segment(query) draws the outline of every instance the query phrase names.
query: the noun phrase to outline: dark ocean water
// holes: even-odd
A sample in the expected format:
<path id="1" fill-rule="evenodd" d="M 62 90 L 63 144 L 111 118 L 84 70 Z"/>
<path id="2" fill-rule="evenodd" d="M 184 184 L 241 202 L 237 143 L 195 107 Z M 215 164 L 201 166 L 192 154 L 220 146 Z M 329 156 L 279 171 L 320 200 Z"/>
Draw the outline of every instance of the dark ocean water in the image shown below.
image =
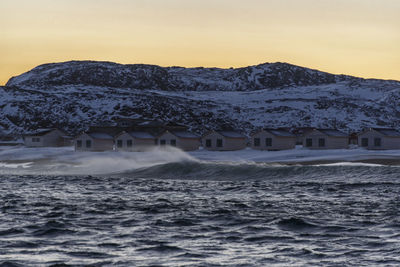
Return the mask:
<path id="1" fill-rule="evenodd" d="M 119 174 L 95 176 L 2 175 L 0 186 L 0 266 L 78 266 L 82 265 L 101 266 L 339 266 L 400 266 L 400 168 L 387 166 L 272 166 L 264 164 L 216 164 L 185 162 L 160 165 Z"/>

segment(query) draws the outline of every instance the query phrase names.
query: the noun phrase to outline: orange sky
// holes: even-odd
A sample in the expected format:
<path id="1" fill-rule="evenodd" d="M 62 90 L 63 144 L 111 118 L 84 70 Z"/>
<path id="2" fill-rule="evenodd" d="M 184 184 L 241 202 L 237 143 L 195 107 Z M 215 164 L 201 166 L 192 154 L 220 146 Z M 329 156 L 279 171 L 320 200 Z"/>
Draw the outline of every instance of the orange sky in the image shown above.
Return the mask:
<path id="1" fill-rule="evenodd" d="M 334 73 L 343 73 L 357 76 L 400 80 L 400 0 L 196 0 L 13 0 L 0 0 L 0 84 L 5 84 L 8 79 L 43 63 L 77 60 L 104 60 L 125 63 L 143 63 L 167 66 L 194 66 L 237 67 L 277 61 L 291 63 Z"/>

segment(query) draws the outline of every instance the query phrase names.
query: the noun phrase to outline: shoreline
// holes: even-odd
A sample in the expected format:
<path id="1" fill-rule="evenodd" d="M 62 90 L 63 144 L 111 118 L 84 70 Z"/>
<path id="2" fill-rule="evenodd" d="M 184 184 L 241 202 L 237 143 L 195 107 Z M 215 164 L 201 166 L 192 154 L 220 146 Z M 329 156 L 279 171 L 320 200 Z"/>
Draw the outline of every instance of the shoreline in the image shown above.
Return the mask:
<path id="1" fill-rule="evenodd" d="M 145 152 L 75 152 L 72 147 L 50 148 L 2 147 L 0 150 L 0 163 L 7 164 L 18 164 L 49 165 L 53 164 L 80 165 L 89 162 L 92 164 L 98 162 L 106 162 L 110 166 L 118 166 L 121 162 L 126 166 L 152 166 L 156 164 L 172 163 L 188 161 L 210 162 L 246 164 L 275 164 L 291 166 L 296 165 L 306 166 L 315 165 L 326 165 L 340 163 L 347 163 L 352 164 L 356 163 L 365 164 L 391 166 L 400 166 L 400 150 L 383 150 L 377 151 L 358 148 L 354 149 L 322 150 L 313 150 L 305 149 L 300 147 L 292 150 L 272 151 L 262 151 L 247 149 L 236 151 L 216 151 L 198 150 L 189 152 L 185 152 L 175 148 L 161 149 L 156 149 Z"/>
<path id="2" fill-rule="evenodd" d="M 291 166 L 297 165 L 306 166 L 327 165 L 339 163 L 358 163 L 375 165 L 380 166 L 378 165 L 387 166 L 400 166 L 400 157 L 398 158 L 393 158 L 389 159 L 389 158 L 385 159 L 381 158 L 375 158 L 356 160 L 313 160 L 309 161 L 287 162 L 267 162 L 270 163 L 279 164 Z"/>

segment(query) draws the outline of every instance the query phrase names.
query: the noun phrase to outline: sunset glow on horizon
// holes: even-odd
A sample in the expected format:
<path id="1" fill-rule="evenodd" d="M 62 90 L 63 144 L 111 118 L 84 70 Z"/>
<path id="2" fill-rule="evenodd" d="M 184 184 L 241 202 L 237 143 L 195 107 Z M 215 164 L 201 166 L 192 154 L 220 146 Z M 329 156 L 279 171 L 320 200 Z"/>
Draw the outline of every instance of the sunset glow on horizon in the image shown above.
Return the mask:
<path id="1" fill-rule="evenodd" d="M 1 0 L 0 5 L 0 85 L 5 84 L 9 78 L 27 71 L 40 64 L 73 60 L 90 60 L 111 61 L 126 64 L 144 63 L 165 66 L 202 67 L 240 67 L 268 62 L 284 62 L 338 74 L 346 74 L 362 77 L 400 80 L 400 0 L 250 0 L 246 1 L 232 0 L 82 0 Z"/>

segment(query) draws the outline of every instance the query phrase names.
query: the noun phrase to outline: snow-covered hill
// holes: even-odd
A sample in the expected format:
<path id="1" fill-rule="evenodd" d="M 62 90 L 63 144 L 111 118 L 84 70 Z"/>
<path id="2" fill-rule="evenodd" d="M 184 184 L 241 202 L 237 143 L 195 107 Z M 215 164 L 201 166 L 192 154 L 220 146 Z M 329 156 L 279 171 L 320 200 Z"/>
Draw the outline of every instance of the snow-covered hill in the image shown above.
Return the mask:
<path id="1" fill-rule="evenodd" d="M 36 88 L 64 85 L 86 85 L 121 88 L 150 89 L 172 91 L 194 90 L 199 91 L 249 91 L 293 85 L 312 85 L 333 83 L 337 80 L 348 78 L 344 76 L 338 76 L 314 70 L 304 68 L 284 63 L 273 63 L 234 69 L 169 67 L 165 68 L 153 65 L 125 65 L 107 62 L 81 61 L 70 61 L 72 62 L 45 64 L 37 67 L 32 70 L 17 77 L 12 77 L 6 86 L 14 86 Z"/>
<path id="2" fill-rule="evenodd" d="M 57 126 L 75 134 L 82 130 L 88 125 L 110 121 L 118 117 L 136 117 L 173 121 L 189 125 L 193 130 L 202 133 L 207 128 L 230 127 L 243 129 L 247 133 L 258 127 L 308 126 L 321 127 L 337 127 L 343 130 L 352 131 L 371 126 L 400 127 L 400 82 L 358 78 L 347 76 L 330 74 L 284 63 L 273 63 L 234 69 L 163 67 L 148 65 L 124 65 L 106 62 L 74 61 L 62 63 L 45 64 L 19 76 L 11 78 L 5 87 L 0 87 L 0 131 L 3 135 L 20 133 L 37 128 Z"/>

